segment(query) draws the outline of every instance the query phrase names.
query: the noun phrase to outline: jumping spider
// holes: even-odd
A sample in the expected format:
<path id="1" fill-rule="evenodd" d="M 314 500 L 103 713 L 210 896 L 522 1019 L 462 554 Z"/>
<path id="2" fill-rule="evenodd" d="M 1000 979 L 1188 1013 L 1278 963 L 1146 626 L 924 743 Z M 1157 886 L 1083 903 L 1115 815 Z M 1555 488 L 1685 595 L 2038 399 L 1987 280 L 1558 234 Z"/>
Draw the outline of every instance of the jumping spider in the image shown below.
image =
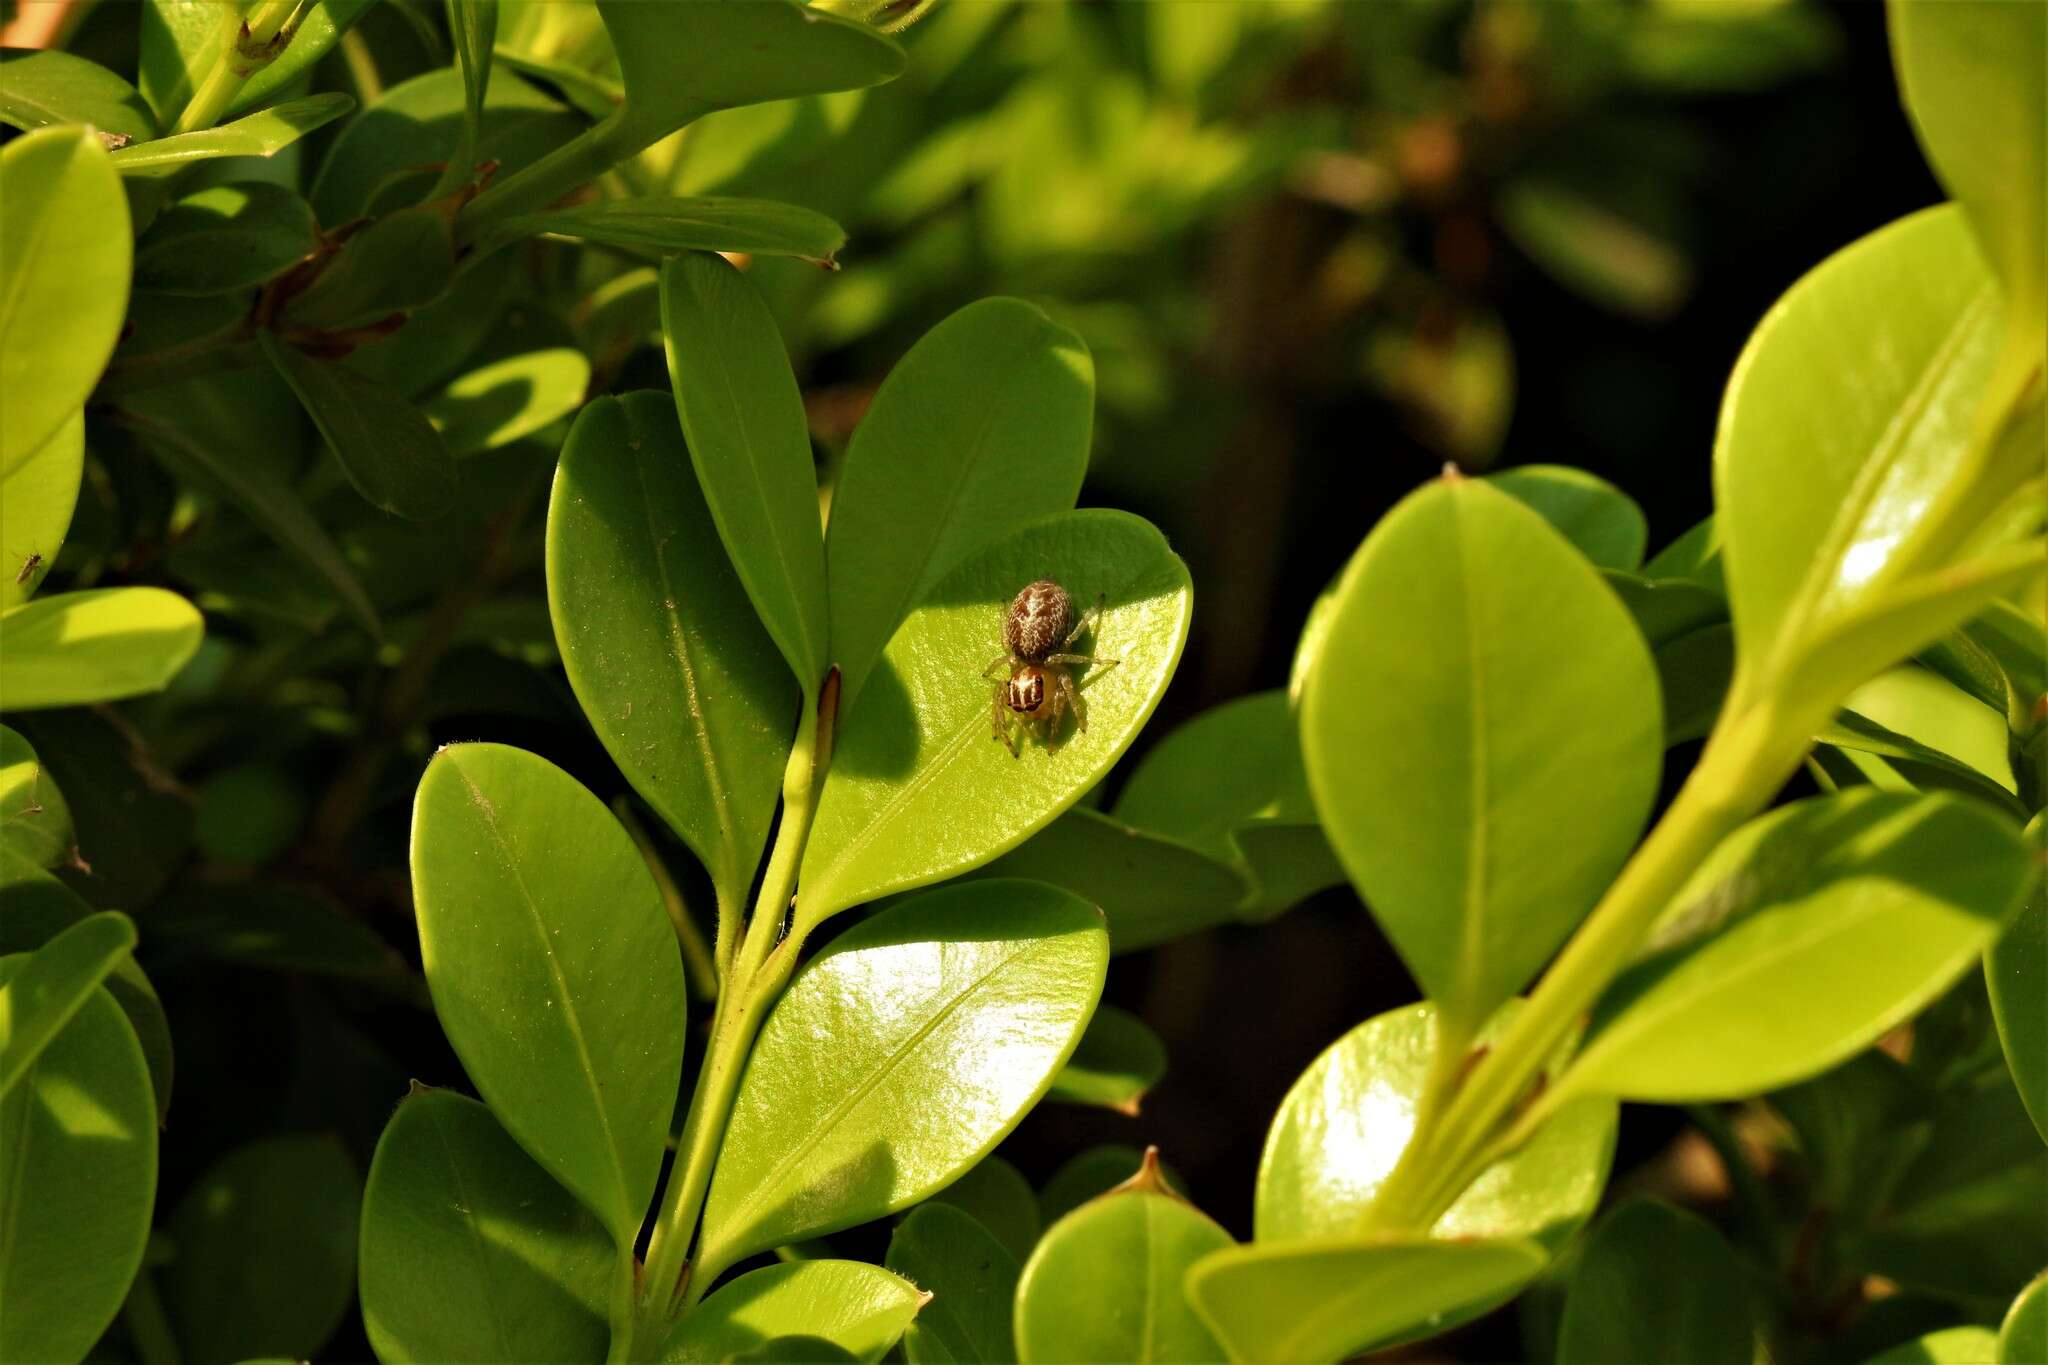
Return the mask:
<path id="1" fill-rule="evenodd" d="M 1079 732 L 1087 729 L 1087 712 L 1070 668 L 1088 664 L 1104 670 L 1115 667 L 1120 660 L 1067 651 L 1099 619 L 1104 602 L 1100 594 L 1092 608 L 1076 621 L 1070 595 L 1052 579 L 1039 579 L 1020 590 L 1005 613 L 1002 628 L 1003 653 L 982 671 L 982 678 L 995 684 L 991 707 L 992 733 L 1017 757 L 1020 752 L 1012 732 L 1013 718 L 1021 729 L 1038 732 L 1050 754 L 1059 748 L 1058 728 L 1067 710 L 1072 710 Z"/>

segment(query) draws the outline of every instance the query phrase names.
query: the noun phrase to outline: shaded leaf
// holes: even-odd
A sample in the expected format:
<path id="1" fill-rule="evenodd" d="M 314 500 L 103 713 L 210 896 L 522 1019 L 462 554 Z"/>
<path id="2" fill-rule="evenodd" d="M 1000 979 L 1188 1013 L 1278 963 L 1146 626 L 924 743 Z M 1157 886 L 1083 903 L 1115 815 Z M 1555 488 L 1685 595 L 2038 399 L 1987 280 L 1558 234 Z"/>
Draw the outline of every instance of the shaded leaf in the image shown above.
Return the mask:
<path id="1" fill-rule="evenodd" d="M 1616 486 L 1582 470 L 1560 465 L 1526 465 L 1488 475 L 1485 481 L 1518 499 L 1544 517 L 1597 568 L 1633 571 L 1641 565 L 1647 544 L 1648 524 L 1637 504 Z"/>
<path id="2" fill-rule="evenodd" d="M 574 239 L 658 257 L 684 250 L 796 257 L 828 265 L 847 240 L 845 233 L 833 220 L 801 206 L 762 199 L 708 196 L 691 198 L 639 197 L 514 216 L 497 226 L 493 241 L 543 235 Z"/>
<path id="3" fill-rule="evenodd" d="M 61 792 L 28 741 L 14 730 L 0 725 L 0 844 L 12 849 L 36 867 L 47 868 L 68 860 L 74 850 L 74 836 L 69 808 Z"/>
<path id="4" fill-rule="evenodd" d="M 310 255 L 318 244 L 318 230 L 309 205 L 291 189 L 264 181 L 209 186 L 181 199 L 159 214 L 137 247 L 134 265 L 136 287 L 177 295 L 227 293 L 259 285 Z"/>
<path id="5" fill-rule="evenodd" d="M 2048 885 L 2037 884 L 2025 904 L 1985 956 L 1984 974 L 2000 1038 L 2015 1086 L 2044 1141 L 2048 1143 L 2048 1015 L 2039 1007 L 2048 997 Z M 2038 861 L 2048 862 L 2048 817 L 2037 815 L 2022 836 Z"/>
<path id="6" fill-rule="evenodd" d="M 1753 1347 L 1744 1270 L 1733 1249 L 1711 1225 L 1692 1213 L 1655 1201 L 1628 1203 L 1603 1219 L 1576 1261 L 1564 1310 L 1557 1357 L 1558 1365 L 1605 1365 L 1624 1360 L 1655 1360 L 1673 1365 L 1719 1365 L 1749 1358 Z"/>
<path id="7" fill-rule="evenodd" d="M 1098 1008 L 1072 1057 L 1057 1075 L 1046 1097 L 1051 1100 L 1104 1107 L 1135 1116 L 1145 1093 L 1155 1086 L 1168 1068 L 1165 1044 L 1142 1019 L 1124 1010 L 1105 1005 Z"/>
<path id="8" fill-rule="evenodd" d="M 1022 1263 L 1039 1237 L 1043 1225 L 1036 1194 L 1020 1172 L 1000 1156 L 990 1155 L 977 1162 L 971 1169 L 931 1197 L 928 1203 L 945 1203 L 968 1214 L 1010 1252 L 1015 1261 Z"/>
<path id="9" fill-rule="evenodd" d="M 406 519 L 427 520 L 445 512 L 454 504 L 458 482 L 445 444 L 423 414 L 404 399 L 345 366 L 318 361 L 266 332 L 260 338 L 265 354 L 292 389 L 355 487 L 373 505 Z"/>
<path id="10" fill-rule="evenodd" d="M 933 1296 L 904 1335 L 903 1348 L 910 1365 L 967 1365 L 971 1362 L 1008 1362 L 1016 1359 L 1012 1327 L 1012 1307 L 1020 1271 L 1016 1258 L 981 1223 L 956 1208 L 940 1203 L 929 1203 L 913 1210 L 892 1234 L 887 1253 L 886 1268 Z"/>

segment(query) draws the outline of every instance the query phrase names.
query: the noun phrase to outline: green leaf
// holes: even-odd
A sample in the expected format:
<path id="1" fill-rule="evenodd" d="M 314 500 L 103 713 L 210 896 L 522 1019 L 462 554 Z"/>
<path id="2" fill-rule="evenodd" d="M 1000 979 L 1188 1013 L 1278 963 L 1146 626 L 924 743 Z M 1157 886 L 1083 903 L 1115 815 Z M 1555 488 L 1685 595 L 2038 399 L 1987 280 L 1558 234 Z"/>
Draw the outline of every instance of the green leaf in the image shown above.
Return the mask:
<path id="1" fill-rule="evenodd" d="M 1849 748 L 1871 740 L 1870 727 L 1853 725 L 1856 720 L 1872 723 L 1893 737 L 1893 743 L 1871 748 L 1871 752 L 1908 754 L 1929 765 L 1940 765 L 1973 780 L 1972 789 L 1995 801 L 2016 790 L 2004 717 L 1931 671 L 1905 665 L 1891 670 L 1858 687 L 1845 701 L 1843 721 L 1853 732 L 1827 738 Z"/>
<path id="2" fill-rule="evenodd" d="M 1724 622 L 1694 630 L 1656 648 L 1654 656 L 1659 678 L 1667 746 L 1705 737 L 1717 721 L 1733 678 L 1735 663 L 1735 641 L 1732 627 Z"/>
<path id="3" fill-rule="evenodd" d="M 444 442 L 423 414 L 405 400 L 345 366 L 318 361 L 267 332 L 259 337 L 266 355 L 292 389 L 355 487 L 369 502 L 387 512 L 413 520 L 427 520 L 445 513 L 454 503 L 457 490 L 456 473 Z"/>
<path id="4" fill-rule="evenodd" d="M 1190 1268 L 1204 1256 L 1234 1245 L 1226 1231 L 1163 1184 L 1153 1157 L 1134 1180 L 1080 1207 L 1049 1229 L 1024 1268 L 1015 1297 L 1016 1358 L 1024 1363 L 1082 1361 L 1160 1362 L 1223 1361 L 1223 1349 L 1189 1303 L 1182 1286 Z"/>
<path id="5" fill-rule="evenodd" d="M 1164 1043 L 1143 1020 L 1126 1011 L 1105 1004 L 1097 1010 L 1072 1058 L 1055 1078 L 1047 1099 L 1107 1108 L 1136 1117 L 1143 1096 L 1156 1085 L 1167 1069 L 1167 1055 Z"/>
<path id="6" fill-rule="evenodd" d="M 288 300 L 281 314 L 285 327 L 332 331 L 372 326 L 435 301 L 449 289 L 457 266 L 450 216 L 441 205 L 431 204 L 398 210 L 374 222 L 347 240 L 308 288 Z"/>
<path id="7" fill-rule="evenodd" d="M 1566 466 L 1538 464 L 1518 467 L 1488 475 L 1485 481 L 1538 512 L 1598 568 L 1631 571 L 1641 566 L 1647 545 L 1648 525 L 1639 507 L 1622 490 L 1590 473 Z"/>
<path id="8" fill-rule="evenodd" d="M 506 446 L 543 430 L 581 407 L 590 381 L 590 363 L 581 351 L 565 346 L 551 346 L 504 357 L 463 374 L 423 402 L 420 408 L 440 434 L 451 455 L 458 458 Z"/>
<path id="9" fill-rule="evenodd" d="M 311 132 L 349 113 L 356 106 L 353 97 L 339 92 L 325 92 L 287 101 L 210 129 L 173 135 L 122 148 L 110 154 L 117 169 L 126 173 L 220 157 L 270 157 Z"/>
<path id="10" fill-rule="evenodd" d="M 360 347 L 349 355 L 346 365 L 381 385 L 412 399 L 450 382 L 480 358 L 480 347 L 508 312 L 508 301 L 518 273 L 515 255 L 503 254 L 474 263 L 458 275 L 446 296 L 411 313 L 405 325 L 382 339 Z"/>
<path id="11" fill-rule="evenodd" d="M 62 423 L 41 446 L 29 451 L 0 473 L 0 613 L 29 600 L 54 565 L 73 517 L 84 466 L 84 418 L 81 410 Z"/>
<path id="12" fill-rule="evenodd" d="M 1752 1358 L 1752 1337 L 1744 1271 L 1733 1249 L 1712 1226 L 1693 1214 L 1660 1202 L 1638 1200 L 1605 1216 L 1576 1261 L 1565 1305 L 1557 1355 L 1558 1365 L 1611 1365 L 1616 1361 L 1655 1360 L 1666 1365 L 1718 1365 Z"/>
<path id="13" fill-rule="evenodd" d="M 1245 1246 L 1214 1253 L 1196 1265 L 1187 1278 L 1187 1295 L 1234 1360 L 1294 1365 L 1339 1361 L 1379 1345 L 1437 1332 L 1505 1300 L 1543 1267 L 1544 1255 L 1534 1244 L 1518 1241 L 1442 1241 L 1385 1238 Z"/>
<path id="14" fill-rule="evenodd" d="M 1133 827 L 1078 805 L 1007 853 L 967 875 L 975 877 L 1026 878 L 1064 887 L 1099 907 L 1107 918 L 1113 952 L 1121 953 L 1141 949 L 1232 920 L 1251 891 L 1239 873 L 1181 843 Z"/>
<path id="15" fill-rule="evenodd" d="M 97 908 L 150 904 L 184 863 L 190 847 L 191 813 L 187 802 L 167 788 L 150 755 L 132 744 L 133 731 L 96 711 L 68 708 L 21 716 L 16 723 L 66 795 L 82 860 L 91 867 L 66 867 L 60 872 L 71 890 Z M 148 1053 L 149 1031 L 138 1026 Z"/>
<path id="16" fill-rule="evenodd" d="M 624 98 L 623 89 L 617 82 L 592 73 L 567 61 L 556 60 L 530 53 L 517 52 L 501 43 L 494 48 L 494 60 L 525 76 L 533 78 L 554 88 L 575 108 L 593 120 L 602 120 L 615 113 Z"/>
<path id="17" fill-rule="evenodd" d="M 345 33 L 377 0 L 315 0 L 297 16 L 290 44 L 267 65 L 255 72 L 244 84 L 228 108 L 231 115 L 255 107 L 291 86 L 339 42 Z"/>
<path id="18" fill-rule="evenodd" d="M 2017 1296 L 2003 1320 L 1998 1339 L 1998 1359 L 2001 1365 L 2025 1365 L 2028 1361 L 2048 1360 L 2048 1271 L 2034 1280 Z"/>
<path id="19" fill-rule="evenodd" d="M 1721 536 L 1715 516 L 1709 515 L 1663 548 L 1643 566 L 1643 577 L 1653 581 L 1681 579 L 1695 583 L 1725 596 L 1725 582 L 1721 566 Z"/>
<path id="20" fill-rule="evenodd" d="M 2012 305 L 2013 344 L 2040 357 L 2042 329 L 2048 325 L 2048 198 L 2038 188 L 2048 181 L 2048 14 L 2033 5 L 1986 2 L 1929 4 L 1922 0 L 1894 0 L 1888 5 L 1893 53 L 1904 100 L 1927 156 L 1944 185 L 1961 204 Z"/>
<path id="21" fill-rule="evenodd" d="M 1012 1326 L 1012 1309 L 1019 1273 L 1018 1260 L 980 1223 L 955 1207 L 931 1202 L 912 1211 L 892 1234 L 886 1257 L 886 1268 L 933 1296 L 904 1334 L 903 1350 L 910 1365 L 965 1365 L 1016 1360 Z"/>
<path id="22" fill-rule="evenodd" d="M 1456 1031 L 1468 1034 L 1534 974 L 1604 889 L 1633 845 L 1658 788 L 1663 746 L 1655 669 L 1640 635 L 1596 571 L 1534 512 L 1483 483 L 1447 478 L 1411 495 L 1379 522 L 1353 559 L 1338 588 L 1338 608 L 1303 692 L 1301 724 L 1309 780 L 1330 841 L 1404 961 Z"/>
<path id="23" fill-rule="evenodd" d="M 1963 797 L 1856 790 L 1795 803 L 1751 822 L 1726 840 L 1695 873 L 1653 935 L 1649 956 L 1618 978 L 1598 1007 L 1581 1054 L 1553 1091 L 1562 1094 L 1600 1093 L 1662 1102 L 1734 1098 L 1785 1085 L 1846 1059 L 1938 995 L 1992 942 L 2036 881 L 2027 847 L 1993 811 Z"/>
<path id="24" fill-rule="evenodd" d="M 149 103 L 167 127 L 174 121 L 217 60 L 223 59 L 234 43 L 236 5 L 191 0 L 146 0 L 140 8 L 140 86 Z M 252 107 L 282 91 L 329 51 L 347 29 L 375 0 L 315 0 L 295 17 L 292 39 L 279 55 L 244 81 L 229 107 L 230 115 Z"/>
<path id="25" fill-rule="evenodd" d="M 108 994 L 96 991 L 47 1046 L 26 1079 L 0 1100 L 0 1150 L 8 1153 L 8 1196 L 0 1205 L 0 1347 L 0 1359 L 11 1361 L 82 1360 L 114 1318 L 139 1267 L 150 1225 L 157 1175 L 157 1137 L 149 1073 L 135 1035 Z M 0 984 L 26 968 L 28 958 L 0 959 Z"/>
<path id="26" fill-rule="evenodd" d="M 1607 307 L 1642 318 L 1660 319 L 1675 310 L 1692 287 L 1692 264 L 1677 246 L 1616 208 L 1558 181 L 1532 176 L 1512 182 L 1500 192 L 1497 213 L 1508 236 L 1561 283 Z"/>
<path id="27" fill-rule="evenodd" d="M 1045 1185 L 1039 1196 L 1040 1211 L 1045 1224 L 1055 1223 L 1074 1209 L 1134 1177 L 1145 1164 L 1145 1153 L 1136 1147 L 1123 1144 L 1104 1144 L 1083 1151 L 1062 1164 Z M 1162 1163 L 1160 1167 L 1161 1180 L 1175 1193 L 1184 1193 L 1183 1183 L 1172 1168 Z"/>
<path id="28" fill-rule="evenodd" d="M 1975 1324 L 1941 1329 L 1895 1347 L 1867 1360 L 1863 1365 L 1983 1365 L 1996 1359 L 1997 1335 L 1989 1329 Z"/>
<path id="29" fill-rule="evenodd" d="M 412 871 L 424 966 L 440 1021 L 478 1091 L 519 1144 L 598 1215 L 620 1246 L 631 1246 L 651 1197 L 680 1080 L 686 1015 L 680 954 L 657 889 L 636 847 L 601 803 L 561 770 L 532 754 L 495 744 L 462 744 L 440 750 L 421 781 L 414 812 Z"/>
<path id="30" fill-rule="evenodd" d="M 12 849 L 37 868 L 48 868 L 68 860 L 76 851 L 70 810 L 55 780 L 48 773 L 29 742 L 14 730 L 0 725 L 0 845 Z"/>
<path id="31" fill-rule="evenodd" d="M 475 153 L 481 131 L 499 19 L 498 0 L 448 0 L 448 24 L 464 86 L 464 115 L 461 138 L 455 155 L 451 157 L 443 183 L 451 187 L 469 183 L 476 162 Z"/>
<path id="32" fill-rule="evenodd" d="M 1985 956 L 1984 973 L 2000 1039 L 2015 1086 L 2044 1141 L 2048 1141 L 2048 1014 L 2040 1006 L 2048 997 L 2048 884 L 2037 883 L 2022 909 Z M 2022 837 L 2037 859 L 2048 863 L 2048 818 L 2037 814 Z"/>
<path id="33" fill-rule="evenodd" d="M 9 245 L 0 265 L 0 391 L 8 396 L 0 411 L 0 477 L 6 477 L 57 433 L 81 409 L 113 352 L 126 310 L 133 251 L 126 199 L 106 151 L 89 129 L 67 125 L 24 134 L 0 149 L 0 235 Z"/>
<path id="34" fill-rule="evenodd" d="M 1728 613 L 1725 599 L 1718 591 L 1688 579 L 1653 579 L 1618 570 L 1606 570 L 1602 576 L 1633 617 L 1646 642 L 1653 650 L 1709 625 L 1727 621 Z"/>
<path id="35" fill-rule="evenodd" d="M 508 241 L 540 235 L 574 239 L 659 258 L 673 252 L 706 251 L 794 257 L 830 266 L 846 240 L 845 231 L 828 217 L 797 205 L 762 199 L 708 196 L 632 198 L 515 216 L 498 225 L 492 239 Z"/>
<path id="36" fill-rule="evenodd" d="M 800 702 L 797 686 L 752 607 L 717 535 L 666 395 L 644 392 L 597 400 L 582 411 L 564 446 L 550 505 L 547 558 L 550 606 L 568 678 L 593 727 L 627 778 L 705 864 L 722 907 L 742 907 L 765 843 Z"/>
<path id="37" fill-rule="evenodd" d="M 1018 1169 L 998 1155 L 990 1155 L 975 1163 L 971 1169 L 931 1197 L 928 1203 L 944 1203 L 967 1214 L 994 1238 L 1020 1263 L 1028 1256 L 1043 1228 L 1037 1196 Z"/>
<path id="38" fill-rule="evenodd" d="M 402 1102 L 379 1139 L 364 1195 L 359 1264 L 365 1329 L 379 1359 L 390 1363 L 505 1360 L 596 1361 L 608 1352 L 607 1291 L 617 1254 L 605 1229 L 515 1143 L 484 1105 L 451 1092 L 418 1088 Z"/>
<path id="39" fill-rule="evenodd" d="M 1381 1185 L 1408 1144 L 1437 1045 L 1435 1011 L 1423 1002 L 1381 1014 L 1352 1030 L 1322 1054 L 1296 1081 L 1275 1115 L 1260 1163 L 1255 1204 L 1255 1235 L 1260 1243 L 1346 1236 L 1361 1226 Z M 1585 1221 L 1600 1200 L 1614 1146 L 1618 1109 L 1610 1101 L 1573 1105 L 1543 1126 L 1530 1142 L 1483 1172 L 1429 1231 L 1438 1239 L 1529 1238 L 1545 1246 L 1558 1247 Z M 1513 1001 L 1481 1040 L 1501 1028 L 1521 1004 Z"/>
<path id="40" fill-rule="evenodd" d="M 382 636 L 382 622 L 352 566 L 296 490 L 261 453 L 246 448 L 228 448 L 221 440 L 193 439 L 185 423 L 144 418 L 132 422 L 153 454 L 183 481 L 239 508 L 257 528 L 324 582 L 348 611 L 373 636 Z"/>
<path id="41" fill-rule="evenodd" d="M 1780 671 L 1814 649 L 1817 631 L 1860 610 L 1881 610 L 1901 571 L 1898 547 L 1912 520 L 1955 479 L 1955 462 L 1996 359 L 2005 310 L 1959 211 L 1951 206 L 1924 211 L 1879 230 L 1835 254 L 1792 287 L 1751 336 L 1724 397 L 1715 450 L 1716 504 L 1740 654 L 1754 667 Z M 1910 639 L 1894 656 L 1848 660 L 1817 682 L 1850 685 L 1919 646 Z M 1930 639 L 1970 612 L 1964 609 L 1927 632 Z"/>
<path id="42" fill-rule="evenodd" d="M 1 616 L 7 647 L 0 651 L 0 710 L 12 711 L 81 705 L 162 690 L 198 648 L 204 629 L 199 613 L 183 599 L 157 588 L 123 587 L 65 593 L 32 601 Z"/>
<path id="43" fill-rule="evenodd" d="M 660 1361 L 716 1365 L 777 1338 L 800 1334 L 822 1338 L 865 1362 L 876 1362 L 900 1339 L 927 1297 L 900 1276 L 868 1263 L 840 1260 L 813 1260 L 770 1266 L 742 1275 L 711 1295 L 685 1316 L 660 1352 Z"/>
<path id="44" fill-rule="evenodd" d="M 1046 825 L 1101 779 L 1134 739 L 1173 674 L 1188 628 L 1192 594 L 1185 566 L 1151 524 L 1119 511 L 1092 509 L 1056 515 L 1015 531 L 956 567 L 895 634 L 860 706 L 844 722 L 803 864 L 798 895 L 799 916 L 810 925 L 862 901 L 957 875 L 1015 846 Z M 1003 616 L 1018 590 L 1049 572 L 1058 576 L 1080 612 L 1099 599 L 1106 609 L 1075 647 L 1119 664 L 1077 666 L 1077 683 L 1088 710 L 1086 733 L 1064 726 L 1057 753 L 1027 738 L 1014 758 L 992 732 L 993 685 L 981 677 L 1000 641 Z"/>
<path id="45" fill-rule="evenodd" d="M 167 968 L 192 957 L 255 966 L 266 970 L 307 973 L 388 990 L 426 1009 L 429 1005 L 423 983 L 372 928 L 323 897 L 280 886 L 249 882 L 174 891 L 150 908 L 150 931 L 153 959 Z"/>
<path id="46" fill-rule="evenodd" d="M 289 188 L 268 182 L 254 181 L 210 186 L 176 202 L 157 217 L 138 246 L 135 259 L 136 287 L 177 295 L 200 295 L 232 292 L 262 284 L 313 253 L 318 244 L 318 230 L 309 205 Z"/>
<path id="47" fill-rule="evenodd" d="M 46 1047 L 87 1002 L 114 969 L 129 958 L 136 941 L 135 925 L 123 914 L 110 911 L 94 914 L 61 932 L 27 958 L 0 986 L 0 1099 L 27 1076 Z"/>
<path id="48" fill-rule="evenodd" d="M 1088 463 L 1094 393 L 1093 363 L 1081 339 L 1023 301 L 997 298 L 971 303 L 928 332 L 891 371 L 856 429 L 834 486 L 826 552 L 831 599 L 831 651 L 842 675 L 841 718 L 847 715 L 885 648 L 905 619 L 963 559 L 1036 518 L 1073 508 Z M 1049 560 L 1016 578 L 1002 600 L 1049 571 L 1065 583 L 1065 565 Z M 981 632 L 983 659 L 1001 644 L 993 616 Z"/>
<path id="49" fill-rule="evenodd" d="M 0 122 L 28 132 L 52 124 L 88 124 L 120 141 L 134 142 L 156 137 L 158 127 L 150 109 L 132 85 L 102 65 L 61 50 L 10 53 L 0 63 Z"/>
<path id="50" fill-rule="evenodd" d="M 361 1184 L 339 1141 L 327 1136 L 300 1135 L 264 1139 L 239 1146 L 215 1163 L 186 1195 L 167 1223 L 177 1254 L 164 1277 L 164 1292 L 186 1359 L 196 1365 L 223 1365 L 265 1354 L 304 1360 L 316 1354 L 339 1325 L 354 1297 Z"/>
<path id="51" fill-rule="evenodd" d="M 1056 888 L 1022 882 L 978 882 L 941 890 L 904 902 L 849 929 L 800 971 L 766 1023 L 743 1076 L 706 1206 L 699 1272 L 711 1274 L 747 1254 L 863 1223 L 923 1200 L 985 1156 L 1040 1098 L 1077 1044 L 1105 980 L 1108 944 L 1097 911 Z"/>
<path id="52" fill-rule="evenodd" d="M 662 319 L 675 402 L 699 482 L 723 543 L 763 622 L 808 696 L 814 695 L 828 668 L 825 562 L 815 474 L 800 394 L 779 331 L 761 296 L 735 268 L 716 256 L 697 253 L 675 258 L 661 272 Z"/>

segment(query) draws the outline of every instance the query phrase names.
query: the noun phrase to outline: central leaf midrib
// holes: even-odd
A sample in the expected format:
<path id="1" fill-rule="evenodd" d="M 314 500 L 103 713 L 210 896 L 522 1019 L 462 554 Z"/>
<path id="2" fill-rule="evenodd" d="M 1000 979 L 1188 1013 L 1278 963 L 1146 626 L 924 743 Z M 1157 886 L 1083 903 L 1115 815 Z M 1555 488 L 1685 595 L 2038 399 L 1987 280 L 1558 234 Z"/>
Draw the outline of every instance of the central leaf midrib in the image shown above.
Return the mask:
<path id="1" fill-rule="evenodd" d="M 497 1342 L 501 1359 L 514 1359 L 516 1354 L 512 1343 L 507 1336 L 494 1291 L 495 1276 L 491 1272 L 489 1250 L 477 1221 L 474 1202 L 469 1195 L 453 1146 L 438 1116 L 428 1114 L 427 1120 L 442 1148 L 458 1200 L 457 1207 L 475 1251 L 482 1294 L 485 1299 L 493 1336 Z"/>

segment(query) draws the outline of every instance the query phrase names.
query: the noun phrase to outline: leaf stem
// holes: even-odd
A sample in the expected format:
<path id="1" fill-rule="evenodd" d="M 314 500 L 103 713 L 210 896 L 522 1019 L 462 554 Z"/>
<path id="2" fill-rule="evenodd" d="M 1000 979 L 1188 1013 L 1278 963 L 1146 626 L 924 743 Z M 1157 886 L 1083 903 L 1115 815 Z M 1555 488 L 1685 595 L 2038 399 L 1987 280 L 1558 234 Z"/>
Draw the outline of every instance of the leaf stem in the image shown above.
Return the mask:
<path id="1" fill-rule="evenodd" d="M 611 168 L 644 150 L 663 134 L 649 135 L 646 124 L 632 117 L 630 102 L 555 150 L 521 170 L 493 183 L 461 210 L 456 226 L 458 246 L 474 246 L 495 226 L 510 217 L 542 209 L 579 186 L 599 178 Z"/>
<path id="2" fill-rule="evenodd" d="M 654 879 L 679 940 L 692 994 L 698 999 L 711 1000 L 719 994 L 720 972 L 701 930 L 691 916 L 681 891 L 644 824 L 634 812 L 630 801 L 623 794 L 611 803 L 612 812 L 633 840 Z"/>
<path id="3" fill-rule="evenodd" d="M 289 45 L 301 0 L 259 0 L 242 21 L 226 25 L 226 41 L 216 50 L 215 60 L 169 131 L 173 135 L 213 128 L 226 113 L 247 78 L 274 60 Z"/>

